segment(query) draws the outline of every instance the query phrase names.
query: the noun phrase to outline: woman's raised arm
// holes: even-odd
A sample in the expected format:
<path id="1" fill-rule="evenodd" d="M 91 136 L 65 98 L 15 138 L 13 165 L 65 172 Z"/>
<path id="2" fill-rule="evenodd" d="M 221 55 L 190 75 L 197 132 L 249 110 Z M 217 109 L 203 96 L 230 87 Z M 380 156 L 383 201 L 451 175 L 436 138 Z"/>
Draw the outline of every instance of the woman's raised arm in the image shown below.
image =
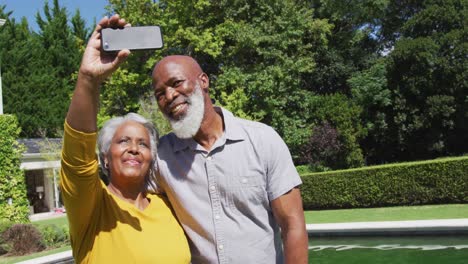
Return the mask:
<path id="1" fill-rule="evenodd" d="M 66 118 L 68 124 L 76 130 L 89 133 L 97 131 L 97 115 L 99 100 L 99 90 L 100 86 L 119 66 L 130 54 L 130 50 L 122 50 L 117 53 L 106 53 L 101 48 L 101 30 L 104 28 L 122 28 L 129 25 L 116 14 L 109 18 L 105 17 L 99 22 L 89 40 L 82 58 L 75 89 Z"/>

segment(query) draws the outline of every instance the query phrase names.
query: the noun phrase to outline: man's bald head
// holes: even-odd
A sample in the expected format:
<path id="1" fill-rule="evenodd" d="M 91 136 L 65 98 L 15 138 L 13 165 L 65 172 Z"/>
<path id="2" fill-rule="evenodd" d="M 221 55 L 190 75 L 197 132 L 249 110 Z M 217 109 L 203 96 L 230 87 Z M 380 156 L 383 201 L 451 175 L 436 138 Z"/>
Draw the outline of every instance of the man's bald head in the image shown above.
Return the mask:
<path id="1" fill-rule="evenodd" d="M 181 55 L 173 55 L 162 58 L 156 65 L 153 70 L 153 75 L 152 73 L 153 80 L 158 79 L 163 72 L 174 67 L 177 67 L 182 70 L 187 74 L 192 75 L 193 73 L 196 77 L 203 72 L 200 66 L 196 60 L 189 56 Z"/>

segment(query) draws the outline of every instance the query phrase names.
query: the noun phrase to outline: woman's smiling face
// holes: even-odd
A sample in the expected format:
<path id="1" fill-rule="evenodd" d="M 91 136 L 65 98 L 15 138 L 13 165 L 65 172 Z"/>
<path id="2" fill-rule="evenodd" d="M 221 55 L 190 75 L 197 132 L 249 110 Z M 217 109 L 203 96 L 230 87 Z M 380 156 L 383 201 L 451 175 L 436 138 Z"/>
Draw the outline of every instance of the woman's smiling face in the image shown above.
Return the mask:
<path id="1" fill-rule="evenodd" d="M 144 182 L 146 174 L 148 175 L 152 162 L 152 158 L 149 133 L 143 125 L 137 122 L 129 120 L 123 123 L 115 132 L 108 152 L 104 161 L 108 163 L 110 175 L 110 181 L 140 181 Z"/>

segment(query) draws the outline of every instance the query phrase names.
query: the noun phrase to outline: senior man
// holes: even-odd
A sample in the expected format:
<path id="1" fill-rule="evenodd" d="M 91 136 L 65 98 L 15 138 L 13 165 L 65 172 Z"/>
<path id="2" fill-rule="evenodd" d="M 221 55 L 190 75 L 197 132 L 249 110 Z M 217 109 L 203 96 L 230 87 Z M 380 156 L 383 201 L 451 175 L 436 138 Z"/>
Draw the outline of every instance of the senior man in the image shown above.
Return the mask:
<path id="1" fill-rule="evenodd" d="M 295 263 L 308 263 L 308 242 L 299 187 L 302 182 L 295 168 L 286 144 L 272 128 L 264 124 L 238 118 L 225 109 L 213 105 L 209 93 L 209 79 L 200 66 L 192 57 L 176 55 L 166 57 L 157 63 L 152 73 L 154 93 L 160 109 L 171 124 L 173 132 L 161 138 L 158 152 L 159 186 L 167 195 L 181 224 L 189 237 L 193 263 Z"/>

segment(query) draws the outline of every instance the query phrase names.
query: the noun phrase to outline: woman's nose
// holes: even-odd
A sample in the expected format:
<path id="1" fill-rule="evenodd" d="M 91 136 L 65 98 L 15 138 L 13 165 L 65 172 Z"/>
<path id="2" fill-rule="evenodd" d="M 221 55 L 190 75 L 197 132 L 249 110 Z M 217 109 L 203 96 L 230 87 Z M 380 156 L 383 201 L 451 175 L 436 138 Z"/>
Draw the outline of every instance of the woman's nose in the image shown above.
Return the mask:
<path id="1" fill-rule="evenodd" d="M 138 153 L 139 151 L 139 144 L 137 142 L 129 144 L 128 149 L 129 152 L 134 153 Z"/>

